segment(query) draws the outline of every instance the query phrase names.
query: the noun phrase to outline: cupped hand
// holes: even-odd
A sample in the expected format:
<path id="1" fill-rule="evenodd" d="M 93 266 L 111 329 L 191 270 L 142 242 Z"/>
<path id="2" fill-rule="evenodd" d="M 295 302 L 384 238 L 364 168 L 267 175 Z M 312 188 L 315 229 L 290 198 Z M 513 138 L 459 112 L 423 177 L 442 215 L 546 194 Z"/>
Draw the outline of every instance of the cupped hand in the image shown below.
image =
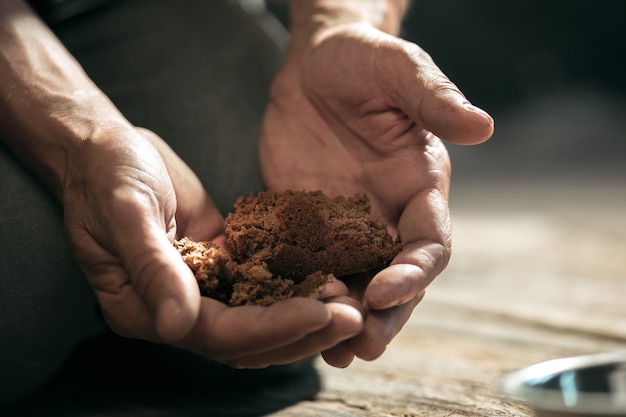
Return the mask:
<path id="1" fill-rule="evenodd" d="M 475 144 L 487 140 L 493 132 L 493 121 L 489 115 L 472 105 L 418 46 L 379 31 L 367 24 L 355 23 L 325 29 L 312 36 L 308 42 L 289 49 L 285 66 L 274 82 L 260 140 L 260 157 L 265 183 L 272 190 L 301 189 L 321 189 L 331 195 L 349 195 L 364 191 L 371 197 L 372 217 L 387 222 L 390 232 L 402 238 L 403 250 L 388 267 L 371 278 L 353 281 L 349 286 L 354 297 L 361 298 L 368 311 L 364 330 L 358 336 L 325 352 L 324 357 L 333 366 L 347 366 L 355 355 L 368 361 L 378 357 L 407 320 L 429 284 L 446 266 L 450 255 L 451 238 L 448 196 L 451 171 L 449 158 L 441 139 L 458 144 Z"/>
<path id="2" fill-rule="evenodd" d="M 120 335 L 163 343 L 169 343 L 239 367 L 258 367 L 294 361 L 328 348 L 359 333 L 364 322 L 357 310 L 337 304 L 325 304 L 311 300 L 291 300 L 268 308 L 248 307 L 230 308 L 214 300 L 201 297 L 194 277 L 172 244 L 173 239 L 185 236 L 198 240 L 211 240 L 219 244 L 223 242 L 223 219 L 193 172 L 160 138 L 150 131 L 123 126 L 99 131 L 99 135 L 86 142 L 68 158 L 70 167 L 62 196 L 67 233 L 78 261 L 95 292 L 105 319 L 112 330 Z"/>

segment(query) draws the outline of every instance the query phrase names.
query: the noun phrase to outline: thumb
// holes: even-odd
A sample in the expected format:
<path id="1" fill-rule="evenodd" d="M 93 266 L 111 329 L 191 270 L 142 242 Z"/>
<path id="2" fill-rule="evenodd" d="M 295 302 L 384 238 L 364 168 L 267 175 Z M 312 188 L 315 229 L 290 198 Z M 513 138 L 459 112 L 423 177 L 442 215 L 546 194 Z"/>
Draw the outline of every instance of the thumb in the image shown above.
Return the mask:
<path id="1" fill-rule="evenodd" d="M 415 112 L 415 120 L 423 127 L 442 139 L 448 142 L 461 145 L 470 145 L 482 143 L 492 136 L 494 129 L 494 121 L 486 112 L 470 103 L 454 85 L 448 79 L 444 78 L 433 82 L 433 86 L 426 86 L 427 90 Z"/>
<path id="2" fill-rule="evenodd" d="M 128 234 L 133 237 L 124 242 L 124 247 L 120 247 L 120 252 L 127 254 L 124 259 L 134 291 L 152 315 L 152 320 L 158 336 L 162 341 L 170 343 L 178 341 L 188 334 L 197 321 L 200 308 L 200 296 L 196 280 L 192 273 L 179 254 L 162 230 L 155 230 Z"/>
<path id="3" fill-rule="evenodd" d="M 382 87 L 391 100 L 417 124 L 445 141 L 456 144 L 468 145 L 481 143 L 490 138 L 494 129 L 494 121 L 486 112 L 471 104 L 455 85 L 447 78 L 427 53 L 418 46 L 412 43 L 401 41 L 403 46 L 398 60 L 381 60 L 381 71 L 388 76 L 378 78 L 388 80 Z"/>

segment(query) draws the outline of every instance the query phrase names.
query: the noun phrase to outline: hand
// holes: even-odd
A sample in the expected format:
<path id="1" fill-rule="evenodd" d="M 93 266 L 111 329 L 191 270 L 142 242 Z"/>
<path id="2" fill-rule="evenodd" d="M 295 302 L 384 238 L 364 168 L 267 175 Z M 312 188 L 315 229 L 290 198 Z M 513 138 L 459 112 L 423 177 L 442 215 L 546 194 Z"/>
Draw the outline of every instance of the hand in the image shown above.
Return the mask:
<path id="1" fill-rule="evenodd" d="M 196 240 L 212 240 L 219 244 L 223 241 L 223 220 L 197 178 L 161 139 L 147 130 L 120 129 L 107 132 L 105 138 L 88 142 L 73 156 L 68 184 L 63 194 L 67 230 L 78 260 L 95 291 L 105 318 L 112 330 L 124 336 L 172 344 L 239 367 L 257 367 L 294 361 L 328 348 L 358 333 L 364 322 L 357 310 L 337 304 L 326 305 L 310 300 L 291 300 L 268 308 L 246 307 L 230 308 L 214 300 L 200 297 L 195 279 L 170 242 L 177 237 L 188 236 Z"/>
<path id="2" fill-rule="evenodd" d="M 105 318 L 111 329 L 122 335 L 156 341 L 171 341 L 179 339 L 190 331 L 199 314 L 200 300 L 195 279 L 171 243 L 179 231 L 177 221 L 198 238 L 216 239 L 222 231 L 222 219 L 194 175 L 184 176 L 180 174 L 189 169 L 181 163 L 173 165 L 174 157 L 170 158 L 169 169 L 153 143 L 166 150 L 166 145 L 152 133 L 124 126 L 116 129 L 103 129 L 101 135 L 86 142 L 71 156 L 62 199 L 67 232 L 78 262 L 95 291 Z M 177 177 L 171 177 L 167 169 L 173 170 Z M 206 219 L 200 233 L 200 219 Z M 177 206 L 178 193 L 182 204 Z"/>
<path id="3" fill-rule="evenodd" d="M 321 189 L 332 195 L 351 195 L 357 192 L 367 192 L 372 204 L 372 216 L 387 223 L 392 234 L 399 234 L 404 248 L 388 267 L 369 280 L 348 283 L 352 296 L 361 298 L 369 311 L 362 334 L 323 353 L 326 361 L 335 366 L 347 366 L 355 355 L 368 361 L 378 357 L 409 317 L 413 309 L 421 299 L 428 284 L 446 267 L 450 254 L 451 239 L 448 199 L 450 163 L 446 149 L 439 138 L 458 144 L 476 144 L 488 139 L 493 132 L 493 120 L 484 112 L 471 105 L 454 85 L 441 72 L 426 53 L 417 46 L 381 32 L 367 24 L 356 23 L 323 29 L 307 43 L 299 42 L 300 47 L 289 50 L 285 67 L 277 77 L 271 91 L 271 100 L 266 113 L 260 143 L 261 168 L 268 188 L 279 191 L 289 189 Z"/>
<path id="4" fill-rule="evenodd" d="M 176 345 L 237 366 L 262 366 L 293 361 L 336 345 L 360 332 L 364 321 L 357 310 L 336 303 L 327 305 L 313 300 L 289 300 L 266 309 L 253 307 L 229 308 L 217 301 L 201 297 L 194 277 L 171 243 L 175 238 L 184 236 L 223 243 L 223 220 L 197 178 L 163 141 L 151 132 L 134 128 L 85 74 L 83 70 L 44 23 L 21 1 L 0 1 L 0 22 L 0 137 L 63 204 L 66 230 L 77 260 L 93 288 L 109 326 L 120 335 Z"/>

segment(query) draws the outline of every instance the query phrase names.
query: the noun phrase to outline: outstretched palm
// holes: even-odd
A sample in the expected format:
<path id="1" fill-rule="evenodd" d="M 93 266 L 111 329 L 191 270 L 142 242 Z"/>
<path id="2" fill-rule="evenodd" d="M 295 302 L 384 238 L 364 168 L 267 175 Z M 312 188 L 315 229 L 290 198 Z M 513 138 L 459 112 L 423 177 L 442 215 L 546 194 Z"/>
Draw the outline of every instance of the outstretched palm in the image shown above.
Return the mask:
<path id="1" fill-rule="evenodd" d="M 361 337 L 380 339 L 376 347 L 355 342 L 353 348 L 359 357 L 376 357 L 406 319 L 428 284 L 445 266 L 449 257 L 450 233 L 447 204 L 450 167 L 448 155 L 438 136 L 459 143 L 477 143 L 489 138 L 492 128 L 491 119 L 470 105 L 455 87 L 417 46 L 382 33 L 367 25 L 353 24 L 319 37 L 299 56 L 289 56 L 285 68 L 277 78 L 272 90 L 272 100 L 267 110 L 260 143 L 261 167 L 268 188 L 276 190 L 295 189 L 321 189 L 332 195 L 348 195 L 366 191 L 372 203 L 372 216 L 387 223 L 391 232 L 400 234 L 404 249 L 391 265 L 373 279 L 365 292 L 365 301 L 373 310 L 387 310 L 393 307 L 398 311 L 370 328 L 371 332 L 394 333 L 383 338 L 370 333 Z"/>

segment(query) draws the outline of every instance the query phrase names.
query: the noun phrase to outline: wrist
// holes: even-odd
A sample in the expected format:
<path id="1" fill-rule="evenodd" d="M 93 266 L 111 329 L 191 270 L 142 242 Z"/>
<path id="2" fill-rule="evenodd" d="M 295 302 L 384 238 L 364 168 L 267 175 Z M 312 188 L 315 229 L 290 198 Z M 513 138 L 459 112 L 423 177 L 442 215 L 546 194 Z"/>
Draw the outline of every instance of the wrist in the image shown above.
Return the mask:
<path id="1" fill-rule="evenodd" d="M 343 24 L 360 23 L 368 24 L 384 32 L 396 35 L 399 31 L 402 19 L 410 4 L 410 0 L 291 0 L 289 4 L 290 33 L 298 35 L 309 36 L 319 30 Z"/>
<path id="2" fill-rule="evenodd" d="M 290 40 L 287 52 L 287 63 L 297 61 L 307 50 L 320 43 L 327 37 L 338 31 L 345 30 L 349 31 L 356 26 L 367 26 L 391 34 L 395 35 L 399 32 L 402 19 L 410 4 L 410 0 L 289 0 L 289 22 Z"/>
<path id="3" fill-rule="evenodd" d="M 0 122 L 0 137 L 28 169 L 32 171 L 50 190 L 57 198 L 62 199 L 63 191 L 68 181 L 68 173 L 73 171 L 71 165 L 75 163 L 82 149 L 88 142 L 99 143 L 110 140 L 114 136 L 107 133 L 125 131 L 133 128 L 100 91 L 94 88 L 89 90 L 81 89 L 70 91 L 52 90 L 32 82 L 28 90 L 24 88 L 25 94 L 15 94 L 8 104 L 10 108 Z M 5 121 L 5 116 L 11 119 Z"/>

